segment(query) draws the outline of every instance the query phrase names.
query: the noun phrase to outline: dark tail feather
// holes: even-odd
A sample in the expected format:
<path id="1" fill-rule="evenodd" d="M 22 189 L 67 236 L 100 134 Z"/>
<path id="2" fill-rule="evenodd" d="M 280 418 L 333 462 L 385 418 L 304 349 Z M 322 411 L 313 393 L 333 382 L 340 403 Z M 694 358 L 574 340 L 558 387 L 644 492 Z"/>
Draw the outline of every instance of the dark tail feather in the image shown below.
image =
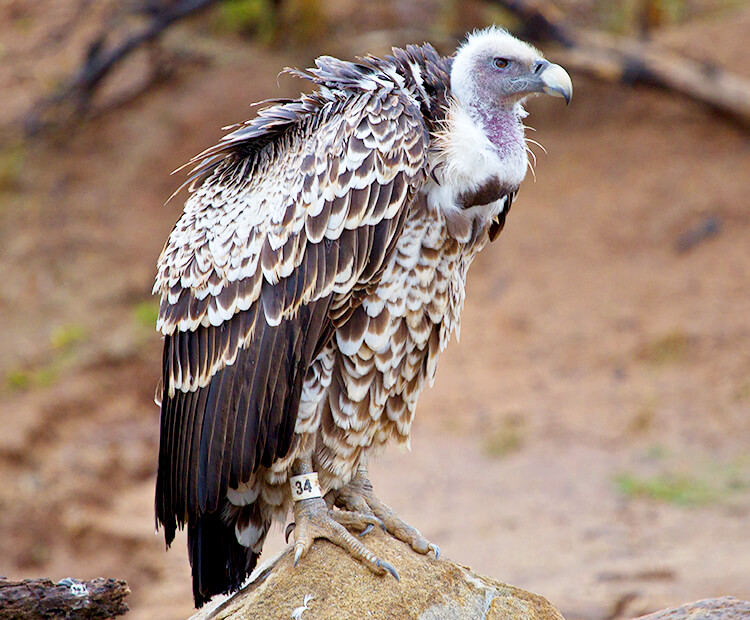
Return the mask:
<path id="1" fill-rule="evenodd" d="M 198 518 L 196 522 L 188 525 L 188 552 L 192 570 L 194 599 L 196 608 L 200 608 L 204 604 L 213 596 L 238 590 L 255 567 L 258 559 L 258 555 L 237 541 L 233 526 L 227 525 L 220 519 L 220 511 L 215 513 L 207 513 Z"/>

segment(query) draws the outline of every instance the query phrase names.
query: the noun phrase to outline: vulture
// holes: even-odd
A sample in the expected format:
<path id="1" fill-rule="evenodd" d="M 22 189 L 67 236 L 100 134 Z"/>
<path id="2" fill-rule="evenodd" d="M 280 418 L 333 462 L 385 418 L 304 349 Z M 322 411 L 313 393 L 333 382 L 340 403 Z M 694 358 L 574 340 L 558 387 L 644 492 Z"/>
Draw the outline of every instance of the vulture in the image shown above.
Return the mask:
<path id="1" fill-rule="evenodd" d="M 313 83 L 314 91 L 294 99 L 272 100 L 252 119 L 232 127 L 220 141 L 188 162 L 189 196 L 159 258 L 154 293 L 161 296 L 157 328 L 163 336 L 162 380 L 156 394 L 161 413 L 155 513 L 169 547 L 178 528 L 186 528 L 195 606 L 200 607 L 214 595 L 238 590 L 256 565 L 271 524 L 294 514 L 286 535 L 294 534 L 295 566 L 318 537 L 334 542 L 377 574 L 399 576 L 392 564 L 367 550 L 365 533 L 376 524 L 423 555 L 440 550 L 377 498 L 368 479 L 368 457 L 389 442 L 407 444 L 420 392 L 434 380 L 438 357 L 459 325 L 467 272 L 476 254 L 499 234 L 528 167 L 523 101 L 539 92 L 571 100 L 572 82 L 563 68 L 544 59 L 539 51 L 497 27 L 472 33 L 451 57 L 440 56 L 430 44 L 408 46 L 382 58 L 369 55 L 350 62 L 322 55 L 308 71 L 286 70 Z"/>

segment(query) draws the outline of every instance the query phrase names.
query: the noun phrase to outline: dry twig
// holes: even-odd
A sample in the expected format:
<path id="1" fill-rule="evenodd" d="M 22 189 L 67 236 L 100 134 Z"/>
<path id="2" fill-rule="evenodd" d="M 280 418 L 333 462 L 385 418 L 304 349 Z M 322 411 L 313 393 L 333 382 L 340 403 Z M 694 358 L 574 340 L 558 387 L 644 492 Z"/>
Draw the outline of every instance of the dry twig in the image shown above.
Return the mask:
<path id="1" fill-rule="evenodd" d="M 220 0 L 147 0 L 139 12 L 148 17 L 146 25 L 111 49 L 107 48 L 108 29 L 104 29 L 96 35 L 88 46 L 84 63 L 78 73 L 53 95 L 38 102 L 26 117 L 24 124 L 27 135 L 34 135 L 54 123 L 50 120 L 65 116 L 63 110 L 71 105 L 70 115 L 83 115 L 88 111 L 94 94 L 104 78 L 108 75 L 115 66 L 143 45 L 156 42 L 163 32 L 174 23 L 216 4 Z"/>

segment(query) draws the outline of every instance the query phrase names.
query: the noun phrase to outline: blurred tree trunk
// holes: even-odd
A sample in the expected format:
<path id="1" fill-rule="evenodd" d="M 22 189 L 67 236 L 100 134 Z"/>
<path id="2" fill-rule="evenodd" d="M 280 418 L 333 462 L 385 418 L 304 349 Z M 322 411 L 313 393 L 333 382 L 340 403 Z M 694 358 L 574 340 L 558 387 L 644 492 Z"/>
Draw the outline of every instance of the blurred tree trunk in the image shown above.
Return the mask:
<path id="1" fill-rule="evenodd" d="M 745 126 L 750 126 L 750 81 L 723 70 L 709 62 L 701 63 L 662 48 L 658 44 L 598 32 L 576 29 L 563 24 L 561 14 L 549 2 L 521 0 L 489 0 L 514 14 L 524 23 L 523 36 L 536 42 L 556 42 L 564 48 L 555 54 L 570 69 L 595 76 L 600 79 L 627 84 L 645 84 L 674 92 L 701 103 Z M 646 0 L 643 6 L 647 12 L 662 10 L 659 0 Z"/>

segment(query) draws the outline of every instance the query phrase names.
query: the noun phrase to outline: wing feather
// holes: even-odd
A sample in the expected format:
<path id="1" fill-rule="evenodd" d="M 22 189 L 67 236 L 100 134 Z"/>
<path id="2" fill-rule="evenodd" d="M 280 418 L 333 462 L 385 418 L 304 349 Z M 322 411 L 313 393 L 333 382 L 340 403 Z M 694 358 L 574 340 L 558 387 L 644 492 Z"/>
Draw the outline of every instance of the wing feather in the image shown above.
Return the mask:
<path id="1" fill-rule="evenodd" d="M 297 412 L 306 373 L 338 325 L 356 310 L 364 292 L 376 285 L 401 230 L 413 196 L 423 182 L 428 134 L 416 101 L 395 82 L 389 88 L 350 90 L 345 97 L 309 96 L 272 106 L 199 157 L 189 179 L 193 192 L 160 257 L 155 290 L 162 295 L 158 327 L 165 335 L 160 453 L 157 487 L 157 516 L 171 542 L 176 525 L 218 508 L 229 487 L 247 481 L 252 473 L 286 455 L 293 441 Z M 367 316 L 356 322 L 357 341 Z M 333 79 L 316 74 L 315 81 Z"/>

